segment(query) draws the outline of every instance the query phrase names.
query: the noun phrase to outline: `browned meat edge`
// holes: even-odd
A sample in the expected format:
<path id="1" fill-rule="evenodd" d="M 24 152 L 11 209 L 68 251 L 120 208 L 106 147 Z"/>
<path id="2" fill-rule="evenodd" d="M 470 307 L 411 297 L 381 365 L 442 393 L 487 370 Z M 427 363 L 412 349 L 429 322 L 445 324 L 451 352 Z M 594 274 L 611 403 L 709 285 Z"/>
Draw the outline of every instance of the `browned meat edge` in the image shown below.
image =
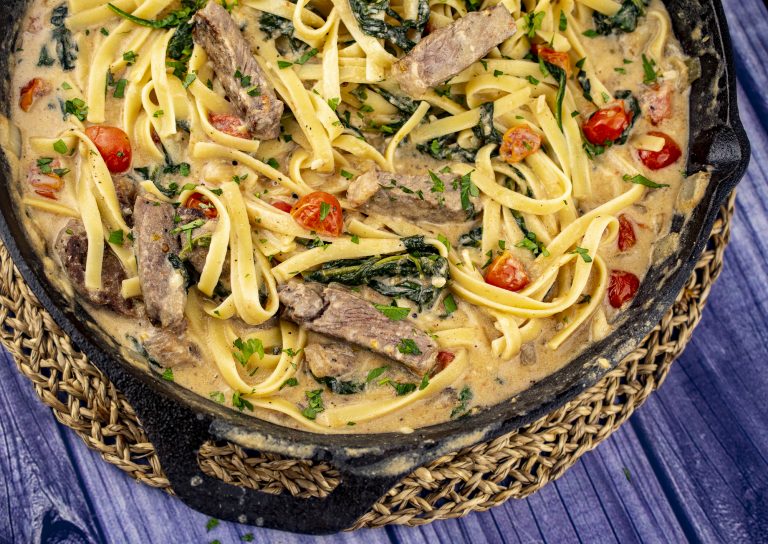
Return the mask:
<path id="1" fill-rule="evenodd" d="M 480 199 L 475 197 L 469 198 L 474 208 L 468 212 L 462 208 L 459 188 L 454 188 L 454 181 L 459 177 L 454 174 L 435 174 L 443 183 L 443 191 L 437 190 L 430 175 L 418 175 L 394 174 L 373 169 L 360 176 L 351 183 L 347 191 L 347 198 L 352 205 L 364 213 L 369 212 L 390 215 L 396 215 L 412 221 L 426 221 L 435 223 L 460 222 L 471 219 L 470 215 L 483 209 Z"/>
<path id="2" fill-rule="evenodd" d="M 268 140 L 278 138 L 280 131 L 280 120 L 285 105 L 276 96 L 264 73 L 253 56 L 250 46 L 243 36 L 230 14 L 215 1 L 209 1 L 205 8 L 197 12 L 193 32 L 194 41 L 205 50 L 228 97 L 246 123 L 254 137 L 261 140 Z M 239 72 L 240 77 L 234 76 Z"/>
<path id="3" fill-rule="evenodd" d="M 180 247 L 178 235 L 170 234 L 174 227 L 175 208 L 171 204 L 165 203 L 145 194 L 138 197 L 134 209 L 134 219 L 135 245 L 138 262 L 139 279 L 148 317 L 153 324 L 165 328 L 181 326 L 184 322 L 184 312 L 187 296 L 183 271 L 177 268 L 180 261 L 178 257 Z"/>
<path id="4" fill-rule="evenodd" d="M 448 26 L 439 29 L 425 37 L 404 57 L 393 66 L 393 74 L 403 91 L 414 97 L 420 97 L 429 89 L 445 82 L 488 54 L 489 51 L 514 34 L 516 30 L 515 22 L 508 10 L 501 4 L 491 9 L 469 13 Z"/>
<path id="5" fill-rule="evenodd" d="M 420 376 L 430 371 L 434 365 L 437 352 L 437 344 L 431 337 L 408 321 L 393 321 L 382 314 L 371 303 L 344 287 L 334 284 L 326 285 L 297 281 L 292 281 L 280 287 L 279 294 L 284 310 L 283 317 L 316 332 L 335 337 L 360 346 L 398 361 Z M 403 353 L 403 348 L 408 345 L 416 347 Z"/>
<path id="6" fill-rule="evenodd" d="M 84 227 L 80 221 L 73 219 L 59 232 L 55 245 L 55 251 L 61 261 L 63 269 L 74 288 L 76 292 L 95 305 L 108 307 L 117 312 L 126 315 L 134 315 L 133 301 L 124 299 L 121 293 L 122 281 L 126 279 L 126 275 L 118 258 L 105 246 L 104 256 L 102 268 L 102 288 L 98 291 L 88 290 L 85 286 L 85 269 L 88 246 L 87 236 Z"/>

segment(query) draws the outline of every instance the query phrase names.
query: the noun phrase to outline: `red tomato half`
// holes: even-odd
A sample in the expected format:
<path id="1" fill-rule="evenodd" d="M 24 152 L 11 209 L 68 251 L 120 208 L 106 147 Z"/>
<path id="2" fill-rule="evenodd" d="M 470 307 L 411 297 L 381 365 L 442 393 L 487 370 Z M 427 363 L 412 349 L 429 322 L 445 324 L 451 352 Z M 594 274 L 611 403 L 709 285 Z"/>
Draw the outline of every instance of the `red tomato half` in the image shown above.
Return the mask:
<path id="1" fill-rule="evenodd" d="M 665 139 L 665 143 L 662 149 L 657 152 L 639 149 L 638 156 L 645 166 L 651 170 L 658 170 L 666 167 L 676 162 L 682 155 L 682 151 L 675 141 L 665 133 L 653 131 L 647 134 Z"/>
<path id="2" fill-rule="evenodd" d="M 34 104 L 35 99 L 46 95 L 51 91 L 51 87 L 45 80 L 38 78 L 34 78 L 27 83 L 20 91 L 20 101 L 19 106 L 23 111 L 28 112 Z"/>
<path id="3" fill-rule="evenodd" d="M 130 168 L 132 159 L 132 150 L 130 140 L 126 133 L 119 128 L 105 125 L 95 125 L 88 127 L 85 131 L 86 135 L 90 138 L 97 148 L 111 173 L 121 173 L 126 171 Z"/>
<path id="4" fill-rule="evenodd" d="M 626 215 L 623 214 L 618 217 L 619 223 L 618 246 L 619 250 L 622 252 L 632 248 L 636 243 L 636 236 L 632 222 Z"/>
<path id="5" fill-rule="evenodd" d="M 276 201 L 271 203 L 271 205 L 276 208 L 282 211 L 290 214 L 293 208 L 293 205 L 287 202 L 281 201 Z"/>
<path id="6" fill-rule="evenodd" d="M 564 52 L 558 52 L 548 47 L 534 44 L 531 49 L 534 54 L 540 59 L 563 69 L 566 73 L 567 77 L 571 77 L 572 70 L 569 55 Z"/>
<path id="7" fill-rule="evenodd" d="M 485 280 L 487 283 L 506 290 L 513 291 L 519 291 L 527 286 L 530 281 L 527 273 L 523 264 L 510 253 L 506 251 L 494 260 L 489 267 L 485 275 Z"/>
<path id="8" fill-rule="evenodd" d="M 299 225 L 318 234 L 330 236 L 340 236 L 343 228 L 343 215 L 342 208 L 338 200 L 333 195 L 323 192 L 313 192 L 301 198 L 292 208 L 291 215 Z"/>
<path id="9" fill-rule="evenodd" d="M 615 270 L 611 272 L 608 289 L 608 295 L 610 304 L 615 308 L 621 308 L 625 303 L 633 298 L 636 294 L 640 284 L 639 279 L 633 273 L 624 271 Z"/>
<path id="10" fill-rule="evenodd" d="M 237 138 L 251 139 L 252 136 L 248 128 L 243 121 L 243 120 L 236 116 L 228 114 L 222 114 L 210 113 L 209 116 L 210 123 L 218 130 L 224 133 Z"/>
<path id="11" fill-rule="evenodd" d="M 614 104 L 599 110 L 592 115 L 583 125 L 583 131 L 586 138 L 589 142 L 595 145 L 604 145 L 609 142 L 613 142 L 619 138 L 629 125 L 632 119 L 632 114 L 625 111 L 623 100 L 619 100 Z"/>
<path id="12" fill-rule="evenodd" d="M 517 126 L 509 129 L 504 135 L 502 143 L 499 151 L 501 156 L 507 163 L 512 164 L 520 162 L 540 149 L 542 141 L 541 137 L 537 133 L 527 126 Z"/>
<path id="13" fill-rule="evenodd" d="M 217 217 L 218 213 L 216 208 L 207 197 L 199 193 L 192 193 L 183 206 L 187 208 L 201 210 L 207 218 L 212 219 Z"/>
<path id="14" fill-rule="evenodd" d="M 455 354 L 451 352 L 447 351 L 439 351 L 436 360 L 436 367 L 435 372 L 438 373 L 444 370 L 455 358 Z"/>

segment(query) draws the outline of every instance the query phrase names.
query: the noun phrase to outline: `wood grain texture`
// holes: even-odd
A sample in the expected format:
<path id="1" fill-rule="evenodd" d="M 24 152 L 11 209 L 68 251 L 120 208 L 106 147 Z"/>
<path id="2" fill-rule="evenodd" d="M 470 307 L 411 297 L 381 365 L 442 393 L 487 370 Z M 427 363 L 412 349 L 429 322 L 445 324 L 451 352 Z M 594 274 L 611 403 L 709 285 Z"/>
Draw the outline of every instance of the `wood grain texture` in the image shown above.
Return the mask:
<path id="1" fill-rule="evenodd" d="M 53 542 L 219 542 L 233 543 L 249 532 L 257 543 L 362 542 L 366 543 L 511 542 L 768 542 L 768 258 L 768 101 L 763 94 L 768 87 L 768 11 L 760 0 L 725 0 L 735 51 L 742 116 L 754 150 L 748 175 L 740 186 L 731 244 L 727 251 L 724 272 L 712 292 L 709 305 L 688 349 L 674 366 L 665 384 L 620 430 L 557 481 L 526 500 L 510 502 L 491 511 L 417 528 L 391 527 L 317 539 L 223 523 L 209 532 L 206 528 L 207 517 L 189 509 L 172 497 L 134 482 L 87 449 L 73 432 L 58 425 L 5 354 L 0 357 L 0 520 L 0 543 Z"/>

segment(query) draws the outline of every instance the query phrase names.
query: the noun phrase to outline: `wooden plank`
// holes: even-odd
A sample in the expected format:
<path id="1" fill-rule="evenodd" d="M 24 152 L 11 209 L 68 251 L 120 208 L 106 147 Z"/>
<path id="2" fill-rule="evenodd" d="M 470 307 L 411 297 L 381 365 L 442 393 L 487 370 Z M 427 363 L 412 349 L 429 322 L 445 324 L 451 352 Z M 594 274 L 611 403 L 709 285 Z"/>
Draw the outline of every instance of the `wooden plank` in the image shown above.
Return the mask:
<path id="1" fill-rule="evenodd" d="M 68 542 L 96 542 L 102 540 L 102 533 L 94 519 L 88 496 L 85 492 L 69 456 L 68 447 L 49 409 L 40 402 L 28 380 L 21 376 L 9 355 L 3 351 L 0 355 L 0 413 L 4 414 L 0 419 L 0 472 L 2 479 L 0 486 L 0 540 L 14 543 L 39 542 L 44 534 L 49 541 Z"/>

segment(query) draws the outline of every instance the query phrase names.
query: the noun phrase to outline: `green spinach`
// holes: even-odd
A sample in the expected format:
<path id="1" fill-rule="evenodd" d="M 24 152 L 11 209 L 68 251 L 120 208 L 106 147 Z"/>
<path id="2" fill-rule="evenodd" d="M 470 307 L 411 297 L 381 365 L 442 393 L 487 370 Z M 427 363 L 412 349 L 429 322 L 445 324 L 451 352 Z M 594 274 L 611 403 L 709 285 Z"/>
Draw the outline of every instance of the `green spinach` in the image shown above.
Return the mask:
<path id="1" fill-rule="evenodd" d="M 636 29 L 639 19 L 645 12 L 650 0 L 624 0 L 618 12 L 612 16 L 607 16 L 597 12 L 593 13 L 593 18 L 595 25 L 595 33 L 606 36 L 614 33 L 631 33 Z"/>
<path id="2" fill-rule="evenodd" d="M 391 9 L 389 0 L 350 0 L 349 5 L 362 31 L 369 36 L 386 40 L 406 51 L 410 51 L 416 44 L 409 36 L 410 32 L 414 31 L 419 35 L 423 34 L 430 12 L 428 0 L 419 0 L 416 20 L 403 19 L 398 13 Z M 400 25 L 393 25 L 385 21 L 383 15 L 386 15 L 397 21 Z"/>
<path id="3" fill-rule="evenodd" d="M 430 245 L 425 243 L 422 235 L 403 239 L 407 252 L 402 254 L 384 257 L 376 256 L 363 259 L 356 259 L 333 261 L 324 264 L 317 270 L 304 274 L 304 279 L 325 284 L 335 282 L 351 286 L 367 286 L 384 295 L 395 298 L 406 298 L 416 303 L 421 307 L 431 308 L 438 298 L 448 279 L 448 262 Z"/>

